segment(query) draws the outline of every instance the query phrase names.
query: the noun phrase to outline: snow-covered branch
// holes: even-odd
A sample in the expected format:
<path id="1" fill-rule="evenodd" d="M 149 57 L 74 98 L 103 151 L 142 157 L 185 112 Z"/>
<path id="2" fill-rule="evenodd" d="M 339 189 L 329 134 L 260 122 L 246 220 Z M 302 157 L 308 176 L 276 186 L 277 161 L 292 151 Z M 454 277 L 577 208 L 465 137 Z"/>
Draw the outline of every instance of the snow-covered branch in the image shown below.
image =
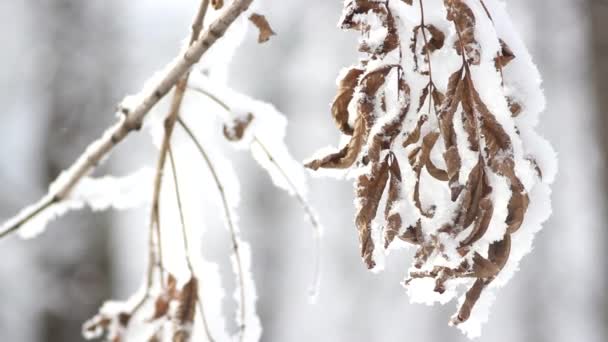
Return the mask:
<path id="1" fill-rule="evenodd" d="M 150 111 L 176 84 L 217 40 L 222 37 L 230 25 L 249 7 L 253 0 L 234 0 L 224 9 L 222 14 L 201 33 L 200 37 L 156 75 L 150 79 L 139 93 L 127 97 L 118 105 L 120 118 L 118 122 L 105 131 L 99 139 L 90 144 L 76 162 L 60 175 L 50 188 L 49 193 L 41 200 L 23 211 L 3 225 L 0 234 L 0 239 L 16 231 L 29 221 L 54 205 L 67 199 L 76 185 L 107 157 L 116 145 L 122 141 L 132 132 L 140 129 L 146 116 Z"/>

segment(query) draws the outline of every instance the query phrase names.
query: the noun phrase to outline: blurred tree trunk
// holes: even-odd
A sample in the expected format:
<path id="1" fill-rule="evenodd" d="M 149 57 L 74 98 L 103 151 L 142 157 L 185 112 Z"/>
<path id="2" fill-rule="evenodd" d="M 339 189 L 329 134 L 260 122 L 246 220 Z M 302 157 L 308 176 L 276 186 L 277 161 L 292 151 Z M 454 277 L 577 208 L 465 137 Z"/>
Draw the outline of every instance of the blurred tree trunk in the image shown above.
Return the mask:
<path id="1" fill-rule="evenodd" d="M 46 82 L 41 106 L 48 123 L 43 145 L 40 166 L 46 173 L 45 183 L 53 181 L 63 169 L 70 165 L 86 146 L 92 137 L 98 136 L 113 118 L 111 112 L 114 99 L 111 93 L 111 87 L 117 72 L 113 69 L 112 57 L 117 55 L 119 35 L 116 29 L 115 12 L 111 1 L 102 5 L 76 0 L 59 0 L 32 7 L 39 13 L 33 13 L 39 25 L 43 48 L 38 60 L 42 78 Z M 111 218 L 105 214 L 85 212 L 68 215 L 42 236 L 42 248 L 37 251 L 37 258 L 46 283 L 53 285 L 43 299 L 45 303 L 40 312 L 41 330 L 39 334 L 40 341 L 56 342 L 82 341 L 81 328 L 83 321 L 94 314 L 103 300 L 110 297 L 109 227 Z"/>
<path id="2" fill-rule="evenodd" d="M 590 73 L 594 79 L 596 104 L 597 122 L 598 133 L 601 145 L 603 161 L 603 170 L 606 170 L 608 159 L 608 118 L 605 114 L 608 113 L 608 62 L 608 5 L 605 1 L 593 0 L 588 0 L 588 6 L 591 22 L 591 43 L 593 63 L 589 67 Z M 608 338 L 608 295 L 603 291 L 603 298 L 597 302 L 603 307 L 597 309 L 602 317 L 604 331 L 602 333 L 604 340 Z M 602 265 L 597 269 L 602 270 L 603 289 L 608 288 L 608 257 L 600 258 Z M 604 173 L 603 177 L 604 181 L 604 197 L 608 190 L 608 173 Z M 601 239 L 605 242 L 604 247 L 608 240 L 608 231 L 604 228 Z M 605 208 L 602 212 L 604 216 L 603 222 L 608 221 L 606 215 L 608 208 Z M 604 255 L 606 255 L 606 250 L 604 249 Z"/>

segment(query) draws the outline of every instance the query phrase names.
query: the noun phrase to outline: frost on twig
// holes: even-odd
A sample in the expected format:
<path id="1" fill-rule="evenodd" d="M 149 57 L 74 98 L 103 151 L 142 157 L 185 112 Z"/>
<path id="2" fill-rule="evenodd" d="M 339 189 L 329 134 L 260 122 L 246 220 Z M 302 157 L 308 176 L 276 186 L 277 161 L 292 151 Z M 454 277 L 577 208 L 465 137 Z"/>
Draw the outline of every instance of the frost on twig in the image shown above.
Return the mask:
<path id="1" fill-rule="evenodd" d="M 50 195 L 45 196 L 40 202 L 25 208 L 16 216 L 3 225 L 3 230 L 15 225 L 19 222 L 28 222 L 18 231 L 23 238 L 32 238 L 41 233 L 49 222 L 73 210 L 79 210 L 86 206 L 95 211 L 101 211 L 109 209 L 124 210 L 140 207 L 150 202 L 149 185 L 153 175 L 153 170 L 149 168 L 143 168 L 133 174 L 123 177 L 108 176 L 100 178 L 85 177 L 80 182 L 63 201 L 54 201 Z M 61 175 L 57 181 L 50 185 L 49 193 L 55 193 L 57 189 L 62 187 L 67 176 Z M 36 208 L 43 208 L 37 215 L 31 215 Z"/>
<path id="2" fill-rule="evenodd" d="M 191 46 L 181 53 L 162 70 L 156 74 L 148 81 L 140 92 L 126 97 L 119 106 L 119 121 L 111 127 L 97 140 L 90 144 L 80 157 L 63 174 L 63 180 L 54 182 L 59 185 L 53 193 L 48 193 L 44 198 L 19 216 L 20 220 L 10 220 L 10 224 L 3 225 L 0 234 L 0 238 L 16 231 L 29 221 L 42 213 L 53 205 L 66 199 L 75 186 L 105 159 L 116 145 L 132 132 L 140 129 L 147 114 L 173 87 L 178 81 L 225 32 L 238 16 L 247 9 L 253 0 L 236 0 L 223 10 L 222 14 L 202 32 L 200 38 L 193 42 Z M 43 229 L 46 224 L 45 220 L 38 220 L 38 227 Z M 46 215 L 47 218 L 52 218 L 57 215 Z M 60 213 L 65 210 L 57 210 L 55 214 Z"/>
<path id="3" fill-rule="evenodd" d="M 339 132 L 348 137 L 346 144 L 339 149 L 316 157 L 306 164 L 311 169 L 348 169 L 355 179 L 356 219 L 362 259 L 369 269 L 381 269 L 385 253 L 404 244 L 416 247 L 414 262 L 404 283 L 413 302 L 444 303 L 459 295 L 459 309 L 450 322 L 472 337 L 480 335 L 480 324 L 485 321 L 495 288 L 503 286 L 517 268 L 520 259 L 530 251 L 532 239 L 550 213 L 549 185 L 553 180 L 556 170 L 555 154 L 548 143 L 533 130 L 544 105 L 538 72 L 521 41 L 514 32 L 502 2 L 495 0 L 404 1 L 400 0 L 347 0 L 340 23 L 343 29 L 359 31 L 361 37 L 359 47 L 363 57 L 359 63 L 346 69 L 338 78 L 338 93 L 330 110 Z"/>
<path id="4" fill-rule="evenodd" d="M 320 242 L 322 234 L 322 226 L 316 214 L 307 199 L 307 188 L 304 170 L 300 163 L 291 156 L 285 144 L 285 138 L 287 122 L 285 116 L 276 110 L 274 106 L 251 98 L 226 87 L 219 86 L 200 74 L 192 74 L 189 87 L 200 96 L 207 98 L 223 109 L 220 113 L 223 124 L 223 135 L 235 148 L 249 150 L 254 158 L 268 173 L 276 186 L 286 191 L 297 199 L 313 229 L 313 238 L 315 245 L 315 249 L 313 257 L 313 279 L 309 293 L 312 302 L 318 294 L 318 285 L 320 281 Z"/>

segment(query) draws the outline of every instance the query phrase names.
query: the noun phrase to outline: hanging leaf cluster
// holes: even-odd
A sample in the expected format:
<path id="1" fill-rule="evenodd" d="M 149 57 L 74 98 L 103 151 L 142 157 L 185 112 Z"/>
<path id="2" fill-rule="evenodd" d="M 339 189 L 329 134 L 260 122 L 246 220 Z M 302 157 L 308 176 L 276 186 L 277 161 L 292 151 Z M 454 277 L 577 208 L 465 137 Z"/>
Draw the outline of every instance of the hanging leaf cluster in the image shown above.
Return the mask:
<path id="1" fill-rule="evenodd" d="M 310 169 L 347 169 L 355 178 L 356 214 L 355 221 L 359 236 L 361 257 L 368 268 L 373 268 L 397 239 L 416 247 L 415 258 L 405 285 L 410 286 L 418 280 L 434 279 L 433 291 L 440 295 L 467 283 L 469 287 L 451 324 L 467 322 L 482 293 L 496 278 L 509 260 L 512 238 L 524 223 L 530 202 L 529 189 L 536 183 L 542 182 L 542 173 L 534 156 L 524 151 L 516 118 L 526 106 L 505 90 L 505 77 L 513 60 L 517 58 L 507 43 L 496 34 L 492 39 L 478 37 L 478 21 L 484 21 L 484 27 L 492 27 L 492 17 L 483 1 L 443 0 L 424 7 L 425 1 L 385 0 L 346 0 L 340 25 L 343 29 L 357 31 L 360 35 L 359 50 L 363 56 L 359 63 L 343 72 L 338 81 L 338 91 L 331 108 L 332 117 L 340 132 L 350 138 L 337 152 L 322 156 L 307 163 Z M 489 94 L 499 94 L 499 101 L 488 106 Z M 519 175 L 526 174 L 527 188 Z"/>

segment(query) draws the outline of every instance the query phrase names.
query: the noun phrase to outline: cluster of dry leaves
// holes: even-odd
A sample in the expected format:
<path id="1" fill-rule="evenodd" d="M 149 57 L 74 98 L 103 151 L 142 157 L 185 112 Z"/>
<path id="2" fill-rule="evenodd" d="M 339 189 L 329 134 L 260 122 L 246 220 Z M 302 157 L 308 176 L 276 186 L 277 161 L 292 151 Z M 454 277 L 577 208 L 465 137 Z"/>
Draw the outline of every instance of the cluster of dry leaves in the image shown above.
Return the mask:
<path id="1" fill-rule="evenodd" d="M 379 248 L 388 248 L 395 238 L 417 246 L 414 267 L 406 284 L 416 278 L 434 278 L 436 292 L 444 293 L 446 282 L 458 278 L 471 278 L 475 279 L 452 323 L 457 324 L 466 321 L 485 287 L 494 280 L 510 257 L 511 237 L 521 225 L 529 203 L 528 195 L 516 173 L 512 140 L 480 96 L 470 69 L 480 64 L 481 46 L 475 38 L 476 17 L 464 0 L 443 0 L 445 12 L 457 35 L 453 45 L 445 43 L 447 34 L 434 25 L 425 25 L 423 1 L 419 1 L 421 22 L 405 37 L 401 37 L 397 22 L 399 18 L 392 13 L 388 0 L 346 0 L 341 25 L 342 29 L 355 30 L 361 34 L 359 50 L 366 57 L 347 71 L 339 82 L 339 88 L 331 109 L 333 118 L 339 130 L 351 138 L 341 150 L 309 162 L 306 167 L 316 170 L 321 168 L 350 169 L 356 176 L 355 186 L 357 209 L 355 221 L 359 234 L 361 256 L 370 270 L 377 265 L 374 256 Z M 472 249 L 473 244 L 482 238 L 488 229 L 495 207 L 490 175 L 504 177 L 510 185 L 510 197 L 504 237 L 490 245 L 486 258 Z M 430 57 L 443 49 L 454 49 L 462 59 L 462 64 L 449 78 L 447 85 L 436 86 Z M 453 206 L 442 208 L 451 212 L 441 214 L 441 223 L 437 219 L 437 206 L 420 198 L 425 185 L 423 173 L 444 184 Z M 405 67 L 428 78 L 428 83 L 417 93 L 413 93 L 404 76 Z M 499 74 L 516 57 L 501 39 L 501 50 L 493 60 Z M 448 249 L 453 250 L 461 262 L 457 267 L 434 266 L 425 268 L 430 257 L 440 255 L 449 260 L 455 259 Z M 462 170 L 462 155 L 475 155 L 476 165 L 470 170 Z M 513 116 L 518 116 L 521 107 L 512 99 L 507 99 Z M 465 132 L 468 142 L 457 142 L 456 129 Z M 430 156 L 434 150 L 442 157 L 443 163 L 434 162 Z M 380 238 L 376 237 L 374 222 L 382 222 L 377 230 L 384 235 Z M 378 40 L 378 21 L 382 24 L 383 40 Z M 404 49 L 410 48 L 412 59 L 404 60 Z M 406 174 L 414 183 L 413 187 L 404 185 Z M 412 210 L 404 210 L 404 203 L 413 203 Z M 415 98 L 419 99 L 417 108 L 410 108 Z M 415 125 L 405 125 L 406 119 L 417 121 Z M 393 0 L 412 5 L 412 0 Z M 383 204 L 385 212 L 377 213 Z M 480 0 L 490 20 L 490 14 Z M 397 155 L 407 156 L 400 161 Z M 402 46 L 408 40 L 410 46 Z"/>
<path id="2" fill-rule="evenodd" d="M 164 330 L 169 322 L 173 330 L 170 334 L 174 342 L 188 341 L 191 335 L 191 332 L 194 321 L 198 299 L 198 281 L 193 277 L 180 289 L 177 288 L 177 281 L 175 277 L 169 274 L 166 285 L 161 293 L 156 298 L 154 306 L 154 312 L 152 316 L 148 318 L 148 322 L 156 326 L 156 330 L 150 338 L 150 342 L 162 341 L 166 333 Z M 126 329 L 132 317 L 132 313 L 128 312 L 124 312 L 108 314 L 102 312 L 84 325 L 83 329 L 86 335 L 88 333 L 95 335 L 105 331 L 109 332 L 105 339 L 112 342 L 120 342 L 122 339 L 122 332 Z"/>

